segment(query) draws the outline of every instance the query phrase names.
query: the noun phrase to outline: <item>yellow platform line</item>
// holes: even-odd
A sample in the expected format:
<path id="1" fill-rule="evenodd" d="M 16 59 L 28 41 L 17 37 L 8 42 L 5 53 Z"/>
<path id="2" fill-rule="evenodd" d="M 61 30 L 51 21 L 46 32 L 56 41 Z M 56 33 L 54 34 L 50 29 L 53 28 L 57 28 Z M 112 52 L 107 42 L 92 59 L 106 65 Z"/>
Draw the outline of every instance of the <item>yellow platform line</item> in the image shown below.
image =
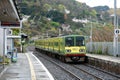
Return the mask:
<path id="1" fill-rule="evenodd" d="M 33 65 L 32 64 L 31 60 L 28 54 L 26 52 L 26 55 L 28 59 L 30 67 L 31 73 L 31 78 L 32 80 L 36 80 L 36 77 Z"/>

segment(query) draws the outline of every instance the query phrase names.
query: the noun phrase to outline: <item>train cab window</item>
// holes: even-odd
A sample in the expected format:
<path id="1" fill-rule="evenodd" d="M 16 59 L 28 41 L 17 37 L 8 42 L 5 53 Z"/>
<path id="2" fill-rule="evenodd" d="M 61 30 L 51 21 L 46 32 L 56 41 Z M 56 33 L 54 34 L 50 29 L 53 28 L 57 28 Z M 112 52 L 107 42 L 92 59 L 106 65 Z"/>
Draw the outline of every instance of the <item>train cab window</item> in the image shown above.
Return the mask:
<path id="1" fill-rule="evenodd" d="M 66 37 L 65 40 L 65 46 L 74 46 L 74 37 Z"/>
<path id="2" fill-rule="evenodd" d="M 85 41 L 84 37 L 76 37 L 76 46 L 85 46 Z"/>

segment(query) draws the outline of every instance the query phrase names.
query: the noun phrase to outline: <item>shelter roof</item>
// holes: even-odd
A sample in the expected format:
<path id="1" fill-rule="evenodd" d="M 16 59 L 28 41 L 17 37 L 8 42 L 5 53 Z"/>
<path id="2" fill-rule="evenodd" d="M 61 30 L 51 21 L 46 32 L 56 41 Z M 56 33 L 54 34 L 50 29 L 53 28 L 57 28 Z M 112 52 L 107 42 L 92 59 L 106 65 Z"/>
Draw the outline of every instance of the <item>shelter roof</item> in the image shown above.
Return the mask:
<path id="1" fill-rule="evenodd" d="M 16 0 L 0 0 L 0 21 L 3 22 L 13 22 L 11 23 L 19 22 L 21 19 L 19 10 L 17 5 Z"/>

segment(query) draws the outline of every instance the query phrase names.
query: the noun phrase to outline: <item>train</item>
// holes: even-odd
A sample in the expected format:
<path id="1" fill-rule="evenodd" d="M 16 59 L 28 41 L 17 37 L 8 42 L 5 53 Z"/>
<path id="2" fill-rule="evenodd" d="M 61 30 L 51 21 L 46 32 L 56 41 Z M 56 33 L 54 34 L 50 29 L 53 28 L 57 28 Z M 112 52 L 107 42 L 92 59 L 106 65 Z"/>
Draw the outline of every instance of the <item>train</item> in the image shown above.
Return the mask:
<path id="1" fill-rule="evenodd" d="M 42 39 L 35 40 L 35 48 L 36 50 L 40 50 L 46 52 L 46 54 L 51 55 L 53 55 L 63 61 L 66 62 L 72 61 L 73 62 L 86 61 L 86 51 L 85 40 L 85 36 L 81 35 L 65 35 L 67 36 L 54 37 L 50 38 Z"/>

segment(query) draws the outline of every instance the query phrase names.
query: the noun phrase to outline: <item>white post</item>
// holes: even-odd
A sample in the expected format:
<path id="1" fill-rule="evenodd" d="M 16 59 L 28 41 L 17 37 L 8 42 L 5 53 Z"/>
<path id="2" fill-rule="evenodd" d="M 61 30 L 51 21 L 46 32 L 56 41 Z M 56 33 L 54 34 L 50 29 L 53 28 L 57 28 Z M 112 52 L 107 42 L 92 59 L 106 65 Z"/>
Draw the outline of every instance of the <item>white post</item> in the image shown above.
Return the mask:
<path id="1" fill-rule="evenodd" d="M 118 56 L 118 38 L 119 38 L 117 33 L 116 45 L 116 56 Z M 116 23 L 116 27 L 118 30 L 118 16 L 117 18 L 116 21 L 117 19 Z"/>
<path id="2" fill-rule="evenodd" d="M 5 44 L 5 37 L 6 35 L 5 34 L 6 28 L 3 28 L 3 69 L 5 66 L 5 47 L 6 49 Z"/>
<path id="3" fill-rule="evenodd" d="M 7 50 L 7 32 L 6 34 L 7 30 L 6 28 L 5 30 L 5 54 L 6 56 L 8 51 Z"/>
<path id="4" fill-rule="evenodd" d="M 20 33 L 19 33 L 21 37 L 21 33 L 22 25 L 22 19 L 20 22 Z M 22 48 L 22 42 L 20 38 L 20 44 L 21 42 L 20 49 L 21 53 L 23 49 Z"/>
<path id="5" fill-rule="evenodd" d="M 117 48 L 118 38 L 118 34 L 115 33 L 115 29 L 117 29 L 116 24 L 117 20 L 116 22 L 116 0 L 114 0 L 114 37 L 113 42 L 114 40 L 113 45 L 114 56 L 118 55 L 117 54 Z"/>
<path id="6" fill-rule="evenodd" d="M 61 29 L 59 27 L 59 36 L 61 36 Z"/>

